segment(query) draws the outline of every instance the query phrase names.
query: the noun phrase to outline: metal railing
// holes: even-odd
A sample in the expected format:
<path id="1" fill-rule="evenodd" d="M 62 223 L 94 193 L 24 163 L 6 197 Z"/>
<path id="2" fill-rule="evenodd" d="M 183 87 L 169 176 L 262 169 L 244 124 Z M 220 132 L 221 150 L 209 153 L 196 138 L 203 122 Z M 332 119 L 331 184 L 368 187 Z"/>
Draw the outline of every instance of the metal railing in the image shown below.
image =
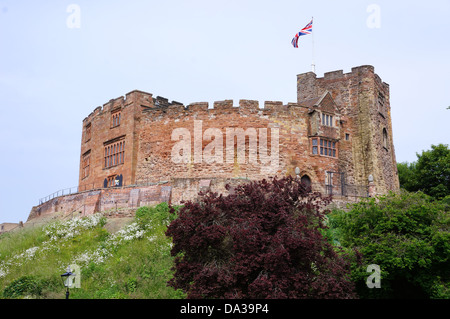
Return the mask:
<path id="1" fill-rule="evenodd" d="M 49 195 L 39 199 L 39 205 L 40 205 L 48 201 L 61 196 L 69 195 L 79 193 L 84 191 L 89 190 L 95 189 L 95 184 L 93 183 L 91 184 L 90 184 L 79 186 L 68 188 L 62 189 L 55 192 Z"/>
<path id="2" fill-rule="evenodd" d="M 151 182 L 148 180 L 139 183 L 135 183 L 127 185 L 124 184 L 119 186 L 114 186 L 104 187 L 104 183 L 100 184 L 91 183 L 69 188 L 62 189 L 49 195 L 39 199 L 39 205 L 43 204 L 55 198 L 68 195 L 72 195 L 86 191 L 98 190 L 105 189 L 110 189 L 115 188 L 136 186 L 141 187 L 167 183 L 167 180 L 161 180 L 158 182 Z"/>
<path id="3" fill-rule="evenodd" d="M 311 183 L 311 187 L 313 191 L 320 192 L 327 195 L 357 197 L 369 197 L 368 191 L 368 187 L 364 185 L 355 185 L 345 184 L 331 185 L 327 185 L 320 183 Z M 95 183 L 90 184 L 86 184 L 79 186 L 63 189 L 60 190 L 38 200 L 40 205 L 48 201 L 61 196 L 76 194 L 82 192 L 90 190 L 94 190 L 110 188 L 115 188 L 113 187 L 104 187 L 104 184 L 95 186 Z M 139 183 L 134 183 L 127 186 L 147 186 L 159 184 L 163 183 L 167 183 L 168 181 L 151 182 L 149 180 Z M 127 185 L 122 185 L 120 187 L 124 187 Z"/>

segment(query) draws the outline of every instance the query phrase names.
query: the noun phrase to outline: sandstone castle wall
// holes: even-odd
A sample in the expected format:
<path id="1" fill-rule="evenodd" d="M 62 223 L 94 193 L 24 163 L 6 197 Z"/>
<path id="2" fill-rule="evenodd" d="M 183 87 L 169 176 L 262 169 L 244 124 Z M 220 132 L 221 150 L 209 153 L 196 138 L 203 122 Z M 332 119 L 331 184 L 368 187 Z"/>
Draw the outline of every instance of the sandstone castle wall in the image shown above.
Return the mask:
<path id="1" fill-rule="evenodd" d="M 341 70 L 326 73 L 320 79 L 312 72 L 297 75 L 297 102 L 284 104 L 276 101 L 259 102 L 251 100 L 241 100 L 235 105 L 232 100 L 218 101 L 210 105 L 206 101 L 186 105 L 141 91 L 132 91 L 97 108 L 83 120 L 80 161 L 79 191 L 92 191 L 78 197 L 66 198 L 67 202 L 84 202 L 95 189 L 104 198 L 108 189 L 126 194 L 120 202 L 125 206 L 133 201 L 133 189 L 140 189 L 145 185 L 165 185 L 171 189 L 166 194 L 172 203 L 194 198 L 200 189 L 224 191 L 226 183 L 234 183 L 276 176 L 297 175 L 313 185 L 315 189 L 344 197 L 365 195 L 369 189 L 371 195 L 399 189 L 390 112 L 389 85 L 383 82 L 371 66 L 359 66 L 346 73 Z M 98 210 L 101 199 L 97 198 L 94 205 L 89 211 Z M 348 193 L 350 189 L 362 191 Z M 52 210 L 41 206 L 42 211 Z"/>

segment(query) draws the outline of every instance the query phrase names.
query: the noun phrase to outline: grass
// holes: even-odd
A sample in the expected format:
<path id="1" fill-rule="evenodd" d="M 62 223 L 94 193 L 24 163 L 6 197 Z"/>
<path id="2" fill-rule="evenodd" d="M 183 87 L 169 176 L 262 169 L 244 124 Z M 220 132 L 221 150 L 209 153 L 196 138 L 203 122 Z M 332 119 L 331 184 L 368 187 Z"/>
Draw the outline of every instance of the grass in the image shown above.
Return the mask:
<path id="1" fill-rule="evenodd" d="M 60 275 L 65 272 L 68 265 L 77 264 L 81 270 L 81 287 L 70 289 L 70 298 L 87 299 L 133 298 L 142 299 L 162 299 L 185 298 L 184 294 L 166 285 L 172 274 L 173 258 L 170 254 L 171 240 L 164 235 L 167 225 L 176 215 L 170 214 L 166 202 L 154 207 L 144 207 L 137 210 L 135 219 L 115 233 L 109 233 L 105 227 L 106 219 L 100 214 L 64 222 L 60 221 L 42 226 L 4 234 L 0 238 L 0 298 L 33 298 L 54 299 L 65 298 L 65 290 Z"/>

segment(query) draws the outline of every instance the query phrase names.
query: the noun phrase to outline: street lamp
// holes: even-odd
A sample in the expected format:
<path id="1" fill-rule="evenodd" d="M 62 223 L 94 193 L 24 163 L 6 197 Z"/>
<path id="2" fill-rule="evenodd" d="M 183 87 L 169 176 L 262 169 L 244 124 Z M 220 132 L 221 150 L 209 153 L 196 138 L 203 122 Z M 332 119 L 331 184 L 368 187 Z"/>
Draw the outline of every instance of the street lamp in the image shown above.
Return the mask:
<path id="1" fill-rule="evenodd" d="M 69 288 L 71 288 L 73 283 L 73 277 L 76 275 L 71 272 L 70 266 L 68 266 L 67 271 L 67 272 L 61 275 L 61 278 L 65 287 L 67 288 L 66 293 L 66 299 L 69 299 Z"/>

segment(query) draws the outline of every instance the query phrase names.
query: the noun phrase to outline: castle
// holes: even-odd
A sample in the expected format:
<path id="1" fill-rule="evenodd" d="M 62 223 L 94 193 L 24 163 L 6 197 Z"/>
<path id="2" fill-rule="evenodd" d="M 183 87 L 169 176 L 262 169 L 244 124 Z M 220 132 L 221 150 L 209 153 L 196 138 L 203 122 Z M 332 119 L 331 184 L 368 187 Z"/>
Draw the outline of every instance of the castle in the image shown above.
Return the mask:
<path id="1" fill-rule="evenodd" d="M 314 189 L 343 200 L 385 193 L 399 188 L 390 112 L 389 87 L 374 71 L 374 66 L 366 65 L 352 68 L 349 74 L 341 70 L 326 73 L 320 79 L 312 72 L 297 75 L 297 101 L 286 105 L 281 102 L 267 101 L 262 105 L 257 101 L 241 99 L 235 107 L 232 100 L 218 101 L 210 105 L 206 102 L 192 103 L 188 105 L 136 90 L 98 107 L 83 120 L 78 193 L 69 198 L 58 198 L 35 207 L 30 217 L 39 216 L 42 212 L 75 209 L 78 205 L 88 206 L 91 213 L 115 205 L 131 207 L 166 200 L 176 203 L 195 197 L 200 190 L 225 191 L 225 184 L 278 176 L 295 175 Z"/>

